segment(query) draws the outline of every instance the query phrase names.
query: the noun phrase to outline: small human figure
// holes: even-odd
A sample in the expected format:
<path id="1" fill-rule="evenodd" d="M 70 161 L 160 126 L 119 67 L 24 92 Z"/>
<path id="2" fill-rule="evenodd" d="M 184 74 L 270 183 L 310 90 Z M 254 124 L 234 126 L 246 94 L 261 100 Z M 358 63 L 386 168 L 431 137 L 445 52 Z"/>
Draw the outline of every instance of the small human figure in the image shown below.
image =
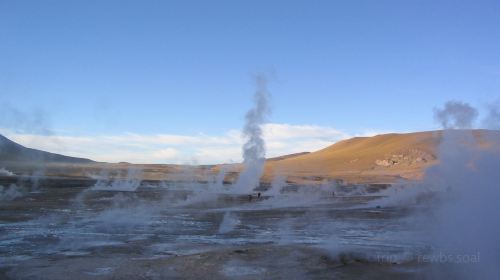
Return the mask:
<path id="1" fill-rule="evenodd" d="M 258 197 L 260 200 L 261 195 L 260 191 L 259 193 L 258 191 Z"/>

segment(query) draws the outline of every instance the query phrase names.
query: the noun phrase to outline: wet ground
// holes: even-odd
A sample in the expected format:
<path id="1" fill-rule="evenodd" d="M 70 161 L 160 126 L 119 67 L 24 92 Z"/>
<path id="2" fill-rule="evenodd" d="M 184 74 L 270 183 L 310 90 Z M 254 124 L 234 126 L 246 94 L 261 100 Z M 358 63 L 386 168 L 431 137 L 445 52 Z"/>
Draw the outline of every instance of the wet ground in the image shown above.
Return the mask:
<path id="1" fill-rule="evenodd" d="M 70 181 L 62 179 L 42 182 L 39 188 L 11 201 L 0 201 L 0 279 L 236 279 L 416 279 L 431 278 L 429 272 L 437 268 L 417 262 L 417 257 L 429 250 L 419 228 L 408 218 L 412 212 L 425 210 L 412 207 L 381 207 L 374 203 L 380 197 L 372 191 L 366 192 L 339 190 L 334 194 L 329 190 L 321 191 L 298 191 L 294 188 L 284 194 L 280 193 L 270 196 L 263 193 L 262 197 L 205 191 L 206 186 L 198 184 L 143 184 L 136 192 L 91 191 L 92 181 Z"/>

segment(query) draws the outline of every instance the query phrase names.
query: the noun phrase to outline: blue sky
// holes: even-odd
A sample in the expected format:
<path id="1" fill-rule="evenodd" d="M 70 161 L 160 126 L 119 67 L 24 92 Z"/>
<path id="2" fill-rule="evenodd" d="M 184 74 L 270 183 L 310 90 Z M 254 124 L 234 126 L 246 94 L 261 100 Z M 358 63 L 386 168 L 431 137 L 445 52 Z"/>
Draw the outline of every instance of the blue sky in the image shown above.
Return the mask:
<path id="1" fill-rule="evenodd" d="M 327 143 L 345 137 L 373 132 L 430 130 L 438 128 L 432 118 L 433 109 L 451 99 L 469 102 L 480 109 L 497 98 L 500 92 L 500 1 L 437 1 L 433 0 L 355 1 L 25 1 L 0 1 L 0 104 L 34 125 L 23 125 L 5 113 L 0 129 L 21 142 L 43 148 L 56 148 L 22 136 L 44 134 L 37 126 L 46 126 L 54 137 L 113 137 L 133 134 L 143 136 L 166 135 L 226 137 L 243 126 L 245 112 L 251 105 L 253 89 L 252 75 L 263 72 L 271 77 L 272 123 L 285 125 L 299 135 L 304 127 L 338 131 L 342 137 L 319 137 Z M 178 149 L 177 157 L 157 161 L 203 160 L 188 150 L 187 146 Z M 68 141 L 64 150 L 54 150 L 79 156 L 90 151 L 75 152 Z M 238 160 L 236 155 L 212 160 Z M 177 149 L 169 144 L 161 144 L 162 149 Z"/>

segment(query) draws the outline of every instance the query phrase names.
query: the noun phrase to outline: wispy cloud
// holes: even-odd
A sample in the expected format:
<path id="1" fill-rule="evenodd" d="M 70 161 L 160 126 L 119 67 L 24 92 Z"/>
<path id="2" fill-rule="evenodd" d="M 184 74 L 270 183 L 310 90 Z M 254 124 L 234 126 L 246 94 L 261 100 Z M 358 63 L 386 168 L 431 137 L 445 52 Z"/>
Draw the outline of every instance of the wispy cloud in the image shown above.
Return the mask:
<path id="1" fill-rule="evenodd" d="M 97 161 L 116 162 L 125 161 L 135 163 L 189 163 L 194 162 L 202 164 L 208 164 L 228 162 L 238 162 L 242 161 L 241 148 L 244 141 L 239 130 L 231 130 L 221 135 L 208 135 L 204 134 L 190 135 L 161 134 L 153 135 L 135 134 L 131 133 L 116 135 L 78 136 L 45 135 L 21 133 L 10 130 L 0 130 L 0 132 L 14 141 L 28 147 L 71 156 L 90 158 Z M 353 136 L 334 128 L 311 125 L 299 125 L 270 123 L 263 126 L 263 133 L 267 148 L 267 157 L 271 157 L 300 152 L 318 150 L 328 146 L 338 141 Z"/>

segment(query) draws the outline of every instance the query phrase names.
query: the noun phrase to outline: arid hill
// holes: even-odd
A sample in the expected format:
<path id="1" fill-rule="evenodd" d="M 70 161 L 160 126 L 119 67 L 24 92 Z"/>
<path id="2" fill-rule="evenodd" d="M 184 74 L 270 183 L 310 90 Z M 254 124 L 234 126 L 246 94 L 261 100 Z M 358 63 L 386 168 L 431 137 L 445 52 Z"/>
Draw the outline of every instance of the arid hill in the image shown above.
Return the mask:
<path id="1" fill-rule="evenodd" d="M 264 178 L 269 181 L 275 175 L 287 176 L 289 180 L 294 181 L 309 180 L 315 177 L 318 181 L 324 178 L 333 178 L 356 183 L 389 183 L 402 178 L 407 179 L 418 179 L 422 177 L 426 168 L 438 162 L 439 155 L 438 148 L 443 136 L 443 131 L 432 131 L 401 134 L 387 134 L 370 137 L 357 137 L 339 142 L 319 151 L 277 161 L 267 161 Z M 462 130 L 454 133 L 468 133 L 472 132 L 480 144 L 486 143 L 485 134 L 486 130 Z M 500 131 L 488 131 L 488 134 L 500 138 Z"/>

